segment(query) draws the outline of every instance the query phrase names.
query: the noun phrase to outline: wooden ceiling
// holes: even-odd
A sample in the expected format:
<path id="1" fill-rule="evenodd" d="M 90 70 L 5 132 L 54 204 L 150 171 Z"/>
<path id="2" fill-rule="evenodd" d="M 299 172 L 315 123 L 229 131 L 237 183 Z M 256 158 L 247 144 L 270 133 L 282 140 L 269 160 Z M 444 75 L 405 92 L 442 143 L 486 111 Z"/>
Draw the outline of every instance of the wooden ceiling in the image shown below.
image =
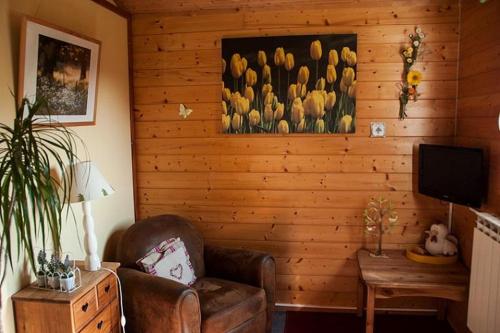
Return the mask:
<path id="1" fill-rule="evenodd" d="M 297 8 L 305 9 L 347 5 L 351 6 L 357 3 L 360 5 L 368 4 L 372 7 L 378 4 L 392 2 L 394 6 L 398 6 L 408 4 L 408 1 L 400 0 L 389 1 L 385 0 L 115 0 L 119 7 L 133 14 L 144 13 L 164 13 L 169 14 L 190 13 L 202 11 L 225 11 L 229 10 L 237 11 L 249 9 L 257 9 L 261 10 L 271 8 L 282 8 L 286 9 Z M 420 5 L 432 4 L 433 0 L 419 0 Z"/>

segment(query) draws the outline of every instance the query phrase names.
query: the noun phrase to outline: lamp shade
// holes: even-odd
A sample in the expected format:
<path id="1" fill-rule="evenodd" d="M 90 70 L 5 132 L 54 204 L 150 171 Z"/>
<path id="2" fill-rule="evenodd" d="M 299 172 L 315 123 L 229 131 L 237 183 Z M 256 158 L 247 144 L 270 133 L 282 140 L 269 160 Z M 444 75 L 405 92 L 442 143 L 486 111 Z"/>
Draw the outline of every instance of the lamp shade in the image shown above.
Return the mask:
<path id="1" fill-rule="evenodd" d="M 106 180 L 93 162 L 89 161 L 83 161 L 70 166 L 73 169 L 71 193 L 69 198 L 71 203 L 92 201 L 93 200 L 113 194 L 114 190 Z"/>

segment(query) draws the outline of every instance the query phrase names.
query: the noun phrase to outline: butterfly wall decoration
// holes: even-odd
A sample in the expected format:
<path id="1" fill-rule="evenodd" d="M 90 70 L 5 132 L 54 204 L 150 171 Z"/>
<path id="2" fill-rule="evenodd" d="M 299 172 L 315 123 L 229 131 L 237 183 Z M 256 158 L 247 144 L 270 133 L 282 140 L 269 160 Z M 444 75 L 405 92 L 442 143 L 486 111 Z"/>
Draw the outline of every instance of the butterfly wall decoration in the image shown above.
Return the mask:
<path id="1" fill-rule="evenodd" d="M 185 119 L 193 112 L 193 110 L 187 107 L 183 104 L 181 103 L 179 106 L 179 116 Z"/>

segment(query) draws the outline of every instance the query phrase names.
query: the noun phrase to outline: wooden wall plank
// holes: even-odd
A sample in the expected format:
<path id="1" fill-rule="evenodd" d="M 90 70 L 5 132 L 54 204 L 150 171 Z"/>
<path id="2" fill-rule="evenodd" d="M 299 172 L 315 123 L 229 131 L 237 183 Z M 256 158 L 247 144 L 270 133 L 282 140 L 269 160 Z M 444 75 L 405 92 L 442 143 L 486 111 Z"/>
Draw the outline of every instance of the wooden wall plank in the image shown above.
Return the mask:
<path id="1" fill-rule="evenodd" d="M 183 206 L 188 203 L 194 205 L 218 206 L 222 205 L 254 207 L 283 207 L 287 208 L 304 207 L 310 207 L 359 208 L 361 210 L 366 206 L 370 198 L 382 196 L 392 201 L 395 208 L 438 208 L 441 204 L 435 200 L 412 192 L 398 191 L 316 191 L 296 190 L 292 191 L 272 190 L 233 190 L 179 189 L 149 189 L 138 189 L 139 200 L 141 204 L 166 204 L 176 206 Z"/>
<path id="2" fill-rule="evenodd" d="M 302 135 L 290 135 L 286 136 L 278 135 L 261 136 L 258 140 L 254 139 L 250 145 L 248 141 L 248 135 L 232 136 L 223 136 L 211 138 L 179 138 L 157 139 L 136 139 L 138 155 L 149 155 L 153 154 L 172 155 L 212 154 L 217 155 L 259 155 L 263 153 L 267 154 L 278 155 L 296 154 L 301 155 L 342 155 L 346 154 L 361 155 L 377 154 L 384 155 L 412 155 L 418 144 L 425 143 L 445 144 L 453 142 L 451 137 L 434 137 L 430 138 L 420 137 L 398 137 L 381 139 L 349 136 L 343 137 L 327 135 L 316 135 L 312 136 Z"/>
<path id="3" fill-rule="evenodd" d="M 139 191 L 139 215 L 143 217 L 170 213 L 181 215 L 193 221 L 209 244 L 269 251 L 277 258 L 278 302 L 311 306 L 351 308 L 355 305 L 357 266 L 354 253 L 361 247 L 373 248 L 374 244 L 363 232 L 362 212 L 370 197 L 383 195 L 393 200 L 401 222 L 386 239 L 386 248 L 403 249 L 420 241 L 424 229 L 434 222 L 447 220 L 447 207 L 435 200 L 416 194 L 414 168 L 418 143 L 453 143 L 456 113 L 459 3 L 453 0 L 376 0 L 351 2 L 342 0 L 287 0 L 240 2 L 236 11 L 232 1 L 189 0 L 169 2 L 171 12 L 135 15 L 133 19 L 134 104 Z M 220 134 L 221 101 L 221 38 L 228 37 L 320 34 L 357 33 L 358 44 L 356 133 L 342 136 L 297 134 L 288 136 L 277 135 L 235 136 Z M 416 68 L 422 71 L 424 78 L 419 88 L 419 100 L 408 104 L 408 120 L 398 121 L 399 104 L 398 99 L 402 66 L 400 50 L 417 24 L 426 32 L 425 43 Z M 476 97 L 477 85 L 492 66 L 482 64 L 461 74 L 479 75 L 470 81 L 471 91 L 463 96 L 464 102 L 461 112 L 467 112 L 467 105 L 480 104 L 484 121 L 475 131 L 482 131 L 495 114 L 496 102 Z M 371 121 L 385 121 L 388 135 L 381 139 L 369 138 L 369 128 Z M 420 300 L 403 302 L 396 300 L 383 305 L 432 308 L 436 303 Z M 137 8 L 146 4 L 154 9 L 166 4 L 160 0 L 122 0 Z M 184 103 L 194 110 L 187 120 L 179 118 L 179 103 Z M 461 127 L 467 131 L 474 125 L 464 122 Z"/>
<path id="4" fill-rule="evenodd" d="M 211 172 L 207 173 L 193 172 L 157 173 L 138 173 L 138 188 L 174 189 L 178 188 L 201 189 L 244 189 L 267 190 L 359 190 L 412 191 L 412 174 L 368 173 L 325 173 L 258 173 L 236 172 Z"/>
<path id="5" fill-rule="evenodd" d="M 146 204 L 141 206 L 141 216 L 152 216 L 173 213 L 190 219 L 191 220 L 206 223 L 256 223 L 292 224 L 313 225 L 348 225 L 363 226 L 362 211 L 358 208 L 338 208 L 324 207 L 308 208 L 296 207 L 292 209 L 281 207 L 252 207 L 230 206 L 196 206 L 191 204 L 183 206 L 173 206 L 165 204 Z M 403 208 L 398 209 L 399 223 L 400 226 L 412 226 L 427 225 L 431 223 L 442 222 L 447 221 L 447 205 L 442 205 L 437 208 L 421 208 L 417 209 Z"/>
<path id="6" fill-rule="evenodd" d="M 195 155 L 144 155 L 138 164 L 138 172 L 206 172 L 210 171 L 227 172 L 279 172 L 286 173 L 290 172 L 303 173 L 354 173 L 370 172 L 412 173 L 412 155 L 373 155 L 365 156 L 347 155 L 339 156 L 301 155 L 244 155 L 240 156 L 228 155 L 205 155 L 197 154 Z"/>
<path id="7" fill-rule="evenodd" d="M 152 123 L 143 122 L 136 124 L 136 137 L 142 139 L 152 138 L 185 137 L 191 138 L 198 137 L 217 137 L 221 132 L 221 126 L 219 121 L 216 122 L 212 120 L 202 121 L 179 120 L 179 121 L 156 122 Z M 424 136 L 428 137 L 437 136 L 449 136 L 453 135 L 454 129 L 454 119 L 450 118 L 434 119 L 431 123 L 426 119 L 412 119 L 402 122 L 398 119 L 386 119 L 386 137 L 409 137 Z M 370 135 L 370 126 L 373 119 L 358 119 L 356 125 L 356 131 L 355 136 L 366 137 Z"/>
<path id="8" fill-rule="evenodd" d="M 304 8 L 299 13 L 295 10 L 265 11 L 257 10 L 247 11 L 231 15 L 209 14 L 201 16 L 189 15 L 178 16 L 160 15 L 135 15 L 133 21 L 133 29 L 134 35 L 150 35 L 172 33 L 239 29 L 264 28 L 270 28 L 284 26 L 323 26 L 327 25 L 350 26 L 373 24 L 385 25 L 400 24 L 414 24 L 416 18 L 421 23 L 457 23 L 458 15 L 458 6 L 456 2 L 451 1 L 446 4 L 434 4 L 426 6 L 403 6 L 398 8 L 382 7 L 367 7 L 335 6 L 335 8 L 315 9 Z"/>

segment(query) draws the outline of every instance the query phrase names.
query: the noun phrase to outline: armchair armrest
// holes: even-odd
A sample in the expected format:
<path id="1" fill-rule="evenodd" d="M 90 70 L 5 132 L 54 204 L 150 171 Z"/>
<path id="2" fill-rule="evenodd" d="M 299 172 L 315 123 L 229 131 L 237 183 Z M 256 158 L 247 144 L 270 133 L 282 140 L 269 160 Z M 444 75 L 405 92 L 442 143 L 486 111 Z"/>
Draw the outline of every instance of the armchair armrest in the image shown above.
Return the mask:
<path id="1" fill-rule="evenodd" d="M 262 252 L 250 250 L 222 248 L 217 246 L 205 245 L 204 257 L 205 261 L 206 276 L 217 277 L 242 283 L 265 289 L 266 294 L 268 310 L 272 311 L 274 307 L 276 278 L 276 266 L 274 258 L 269 254 Z"/>
<path id="2" fill-rule="evenodd" d="M 127 268 L 119 268 L 118 273 L 122 285 L 123 295 L 124 310 L 127 321 L 127 330 L 133 332 L 148 332 L 199 333 L 201 325 L 201 317 L 199 300 L 196 291 L 182 284 L 164 278 L 153 276 L 135 269 Z"/>

